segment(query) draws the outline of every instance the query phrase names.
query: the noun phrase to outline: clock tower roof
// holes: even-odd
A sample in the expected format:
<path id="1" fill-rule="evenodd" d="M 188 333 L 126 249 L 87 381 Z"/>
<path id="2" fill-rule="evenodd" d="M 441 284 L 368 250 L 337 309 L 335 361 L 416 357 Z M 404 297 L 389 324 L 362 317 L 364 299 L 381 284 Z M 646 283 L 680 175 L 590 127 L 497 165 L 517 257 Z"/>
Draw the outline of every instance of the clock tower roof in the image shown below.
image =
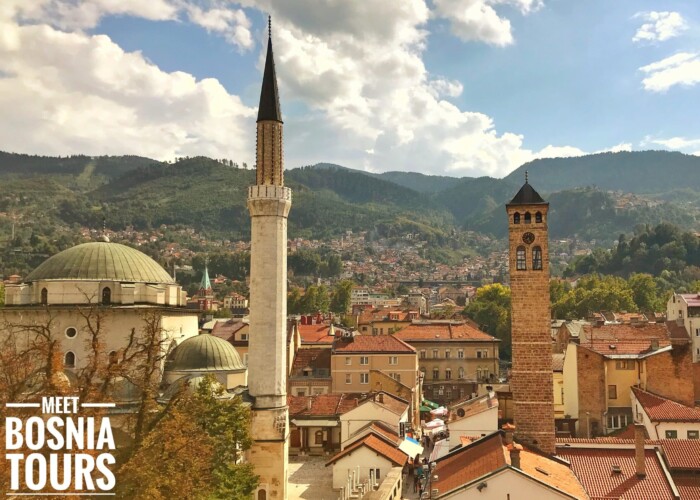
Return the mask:
<path id="1" fill-rule="evenodd" d="M 549 205 L 526 180 L 525 184 L 521 188 L 507 206 L 520 205 Z"/>

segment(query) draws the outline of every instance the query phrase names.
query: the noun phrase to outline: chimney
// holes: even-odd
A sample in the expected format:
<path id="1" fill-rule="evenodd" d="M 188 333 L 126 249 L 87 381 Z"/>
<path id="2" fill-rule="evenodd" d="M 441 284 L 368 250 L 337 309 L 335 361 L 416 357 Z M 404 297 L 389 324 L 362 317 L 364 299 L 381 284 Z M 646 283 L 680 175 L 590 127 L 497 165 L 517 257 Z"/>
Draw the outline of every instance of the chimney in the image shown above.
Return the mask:
<path id="1" fill-rule="evenodd" d="M 645 429 L 643 424 L 639 423 L 634 423 L 635 439 L 635 450 L 636 472 L 638 477 L 642 478 L 646 476 L 645 469 L 645 451 L 644 447 L 645 437 Z"/>
<path id="2" fill-rule="evenodd" d="M 515 427 L 513 424 L 507 423 L 502 426 L 502 428 L 505 433 L 505 441 L 506 445 L 510 445 L 513 444 L 513 438 Z"/>
<path id="3" fill-rule="evenodd" d="M 522 446 L 514 443 L 510 447 L 510 452 L 511 466 L 515 468 L 520 469 L 520 451 L 522 450 Z"/>
<path id="4" fill-rule="evenodd" d="M 652 339 L 651 342 L 651 350 L 658 350 L 659 348 L 659 340 L 657 339 Z"/>
<path id="5" fill-rule="evenodd" d="M 310 411 L 312 408 L 312 397 L 309 397 L 307 400 L 307 409 Z"/>

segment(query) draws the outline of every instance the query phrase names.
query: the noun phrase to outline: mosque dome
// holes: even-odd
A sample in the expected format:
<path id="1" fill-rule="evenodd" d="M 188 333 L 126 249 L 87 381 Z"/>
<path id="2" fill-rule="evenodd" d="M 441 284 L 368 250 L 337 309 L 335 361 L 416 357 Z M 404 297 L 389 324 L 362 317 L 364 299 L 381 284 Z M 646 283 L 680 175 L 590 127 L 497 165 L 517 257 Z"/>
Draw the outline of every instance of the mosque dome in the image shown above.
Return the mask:
<path id="1" fill-rule="evenodd" d="M 205 376 L 197 375 L 187 375 L 178 379 L 168 386 L 168 387 L 158 399 L 162 402 L 166 402 L 170 400 L 182 390 L 189 394 L 194 394 L 201 384 L 205 379 Z M 211 380 L 211 388 L 212 394 L 217 395 L 223 398 L 232 398 L 225 390 L 224 386 L 219 382 L 215 380 Z"/>
<path id="2" fill-rule="evenodd" d="M 188 338 L 176 347 L 169 357 L 166 370 L 171 372 L 188 371 L 198 372 L 207 371 L 228 371 L 245 370 L 246 368 L 234 346 L 222 339 L 207 333 Z"/>
<path id="3" fill-rule="evenodd" d="M 56 254 L 45 261 L 27 276 L 24 281 L 29 282 L 43 280 L 65 280 L 108 281 L 152 283 L 175 283 L 167 271 L 154 260 L 138 250 L 121 244 L 105 242 L 90 242 L 75 246 Z"/>

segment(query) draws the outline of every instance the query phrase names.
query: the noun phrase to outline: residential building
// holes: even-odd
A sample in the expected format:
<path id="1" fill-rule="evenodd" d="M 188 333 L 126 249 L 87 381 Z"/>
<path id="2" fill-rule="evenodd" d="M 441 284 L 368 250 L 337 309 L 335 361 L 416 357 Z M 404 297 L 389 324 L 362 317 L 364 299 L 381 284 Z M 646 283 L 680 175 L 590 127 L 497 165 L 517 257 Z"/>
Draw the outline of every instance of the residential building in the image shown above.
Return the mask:
<path id="1" fill-rule="evenodd" d="M 474 498 L 500 500 L 509 498 L 516 499 L 566 499 L 587 500 L 589 496 L 572 471 L 564 461 L 534 452 L 512 441 L 510 432 L 496 431 L 454 450 L 435 461 L 435 465 L 430 474 L 431 480 L 429 487 L 431 499 L 470 499 Z"/>
<path id="2" fill-rule="evenodd" d="M 652 439 L 700 439 L 700 408 L 686 406 L 667 398 L 662 397 L 637 387 L 632 387 L 631 393 L 631 407 L 636 420 L 644 425 L 647 435 Z M 697 459 L 700 463 L 700 454 Z"/>
<path id="3" fill-rule="evenodd" d="M 366 335 L 389 335 L 411 324 L 411 322 L 419 318 L 419 311 L 403 311 L 398 309 L 382 308 L 364 309 L 357 317 L 357 330 Z"/>
<path id="4" fill-rule="evenodd" d="M 573 342 L 568 345 L 564 363 L 564 412 L 578 419 L 578 435 L 587 437 L 603 435 L 622 428 L 633 422 L 633 416 L 630 393 L 633 386 L 670 398 L 689 406 L 694 402 L 693 370 L 688 341 L 679 336 L 675 322 L 658 323 L 586 325 L 582 331 L 583 336 L 578 344 Z"/>
<path id="5" fill-rule="evenodd" d="M 314 348 L 303 348 L 296 351 L 288 378 L 288 394 L 295 396 L 310 396 L 330 393 L 332 387 L 331 370 L 331 350 L 327 348 L 312 347 Z"/>
<path id="6" fill-rule="evenodd" d="M 248 322 L 240 319 L 227 319 L 229 320 L 215 322 L 211 331 L 212 335 L 227 341 L 235 347 L 245 365 L 248 365 L 249 328 Z"/>
<path id="7" fill-rule="evenodd" d="M 401 435 L 406 426 L 410 424 L 409 402 L 395 397 L 385 392 L 369 394 L 361 401 L 357 407 L 346 412 L 340 416 L 341 428 L 341 450 L 353 442 L 353 438 L 359 430 L 372 423 L 378 422 L 383 424 L 396 434 Z"/>
<path id="8" fill-rule="evenodd" d="M 676 321 L 683 324 L 691 339 L 692 347 L 692 358 L 694 363 L 700 362 L 700 294 L 684 294 L 674 293 L 669 299 L 667 303 L 667 320 L 672 321 Z"/>
<path id="9" fill-rule="evenodd" d="M 341 435 L 340 416 L 358 406 L 360 399 L 360 395 L 354 394 L 323 394 L 312 396 L 288 396 L 288 400 L 290 424 L 290 454 L 303 454 L 320 455 L 335 452 L 340 449 Z"/>
<path id="10" fill-rule="evenodd" d="M 499 378 L 499 344 L 500 340 L 481 331 L 472 324 L 467 322 L 441 321 L 419 321 L 407 326 L 395 333 L 394 337 L 412 346 L 418 354 L 419 367 L 423 375 L 423 390 L 426 398 L 445 405 L 477 393 L 479 384 L 492 383 Z"/>
<path id="11" fill-rule="evenodd" d="M 456 403 L 449 407 L 449 416 L 446 423 L 449 433 L 449 450 L 461 444 L 460 438 L 465 437 L 482 437 L 488 434 L 498 431 L 499 419 L 499 402 L 494 392 L 489 392 L 488 394 Z"/>

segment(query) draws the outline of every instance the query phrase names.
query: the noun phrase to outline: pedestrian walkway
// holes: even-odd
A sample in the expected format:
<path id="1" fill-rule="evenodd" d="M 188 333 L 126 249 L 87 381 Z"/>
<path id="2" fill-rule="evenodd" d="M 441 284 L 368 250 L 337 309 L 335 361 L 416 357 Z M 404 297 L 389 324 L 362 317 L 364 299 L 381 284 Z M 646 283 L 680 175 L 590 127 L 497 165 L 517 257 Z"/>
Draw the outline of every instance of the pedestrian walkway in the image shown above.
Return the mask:
<path id="1" fill-rule="evenodd" d="M 420 496 L 418 492 L 414 492 L 414 476 L 410 474 L 404 478 L 403 485 L 402 498 L 409 500 L 418 500 Z M 433 446 L 432 440 L 429 445 L 430 446 L 425 446 L 423 452 L 421 456 L 421 460 L 423 460 L 427 463 L 432 452 Z M 426 471 L 425 474 L 427 474 L 428 465 L 424 466 Z"/>

